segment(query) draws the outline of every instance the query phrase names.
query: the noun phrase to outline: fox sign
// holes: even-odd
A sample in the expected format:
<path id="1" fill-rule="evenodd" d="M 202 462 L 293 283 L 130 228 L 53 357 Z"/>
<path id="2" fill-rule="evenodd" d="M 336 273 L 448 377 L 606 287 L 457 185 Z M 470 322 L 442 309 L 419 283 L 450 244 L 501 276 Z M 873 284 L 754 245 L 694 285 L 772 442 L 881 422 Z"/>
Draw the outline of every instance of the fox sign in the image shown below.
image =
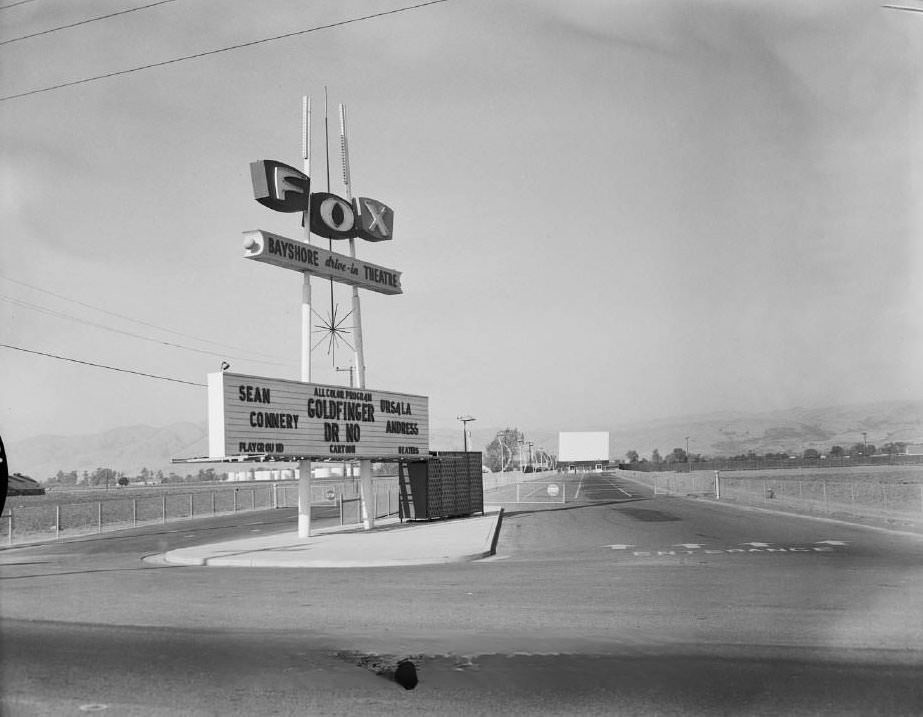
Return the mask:
<path id="1" fill-rule="evenodd" d="M 356 237 L 372 242 L 386 241 L 393 238 L 393 210 L 382 202 L 366 197 L 355 198 L 352 203 L 333 193 L 310 193 L 310 178 L 299 170 L 274 160 L 261 160 L 249 164 L 255 200 L 276 212 L 305 212 L 310 205 L 310 229 L 314 234 L 331 239 L 346 239 Z"/>

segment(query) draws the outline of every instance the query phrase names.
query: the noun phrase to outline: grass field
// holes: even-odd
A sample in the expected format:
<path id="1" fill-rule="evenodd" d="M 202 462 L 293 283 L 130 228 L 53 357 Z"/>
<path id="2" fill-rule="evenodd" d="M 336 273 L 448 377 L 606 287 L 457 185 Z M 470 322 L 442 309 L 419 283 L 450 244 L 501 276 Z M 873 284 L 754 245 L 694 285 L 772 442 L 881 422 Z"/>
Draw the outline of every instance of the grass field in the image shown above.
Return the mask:
<path id="1" fill-rule="evenodd" d="M 923 466 L 918 465 L 898 466 L 866 466 L 862 466 L 826 469 L 822 468 L 748 470 L 744 471 L 719 471 L 722 477 L 762 479 L 770 479 L 774 481 L 801 480 L 809 480 L 888 483 L 901 484 L 923 484 Z"/>

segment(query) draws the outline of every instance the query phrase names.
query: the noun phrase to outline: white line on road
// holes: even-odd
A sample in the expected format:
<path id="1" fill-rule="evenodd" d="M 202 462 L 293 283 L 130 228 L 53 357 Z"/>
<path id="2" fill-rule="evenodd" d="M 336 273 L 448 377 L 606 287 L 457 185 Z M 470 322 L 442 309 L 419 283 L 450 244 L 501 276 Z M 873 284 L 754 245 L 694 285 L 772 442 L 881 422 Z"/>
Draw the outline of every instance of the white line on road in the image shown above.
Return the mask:
<path id="1" fill-rule="evenodd" d="M 581 477 L 578 483 L 578 487 L 574 497 L 573 500 L 577 500 L 579 496 L 580 491 L 582 487 L 584 478 L 586 476 L 581 476 Z"/>

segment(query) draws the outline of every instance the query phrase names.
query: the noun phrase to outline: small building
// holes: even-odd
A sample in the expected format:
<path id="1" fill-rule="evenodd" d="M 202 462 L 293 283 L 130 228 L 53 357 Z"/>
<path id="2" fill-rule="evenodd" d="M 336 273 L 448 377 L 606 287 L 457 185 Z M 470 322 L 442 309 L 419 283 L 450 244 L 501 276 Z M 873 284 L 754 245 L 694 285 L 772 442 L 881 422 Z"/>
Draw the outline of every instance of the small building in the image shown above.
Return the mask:
<path id="1" fill-rule="evenodd" d="M 7 495 L 12 496 L 45 495 L 45 490 L 39 482 L 27 476 L 17 473 L 13 473 L 8 476 L 8 482 Z"/>

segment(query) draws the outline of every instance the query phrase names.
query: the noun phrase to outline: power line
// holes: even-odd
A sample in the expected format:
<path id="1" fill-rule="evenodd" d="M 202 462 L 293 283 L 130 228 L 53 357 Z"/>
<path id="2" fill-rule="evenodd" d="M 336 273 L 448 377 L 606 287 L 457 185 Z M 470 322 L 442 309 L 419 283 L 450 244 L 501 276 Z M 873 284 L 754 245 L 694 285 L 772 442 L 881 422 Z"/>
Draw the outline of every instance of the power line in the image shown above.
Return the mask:
<path id="1" fill-rule="evenodd" d="M 0 273 L 0 279 L 8 281 L 41 293 L 47 294 L 67 302 L 76 304 L 121 319 L 161 331 L 191 339 L 214 346 L 235 350 L 239 348 L 228 344 L 213 341 L 137 319 L 90 304 L 11 278 Z M 261 356 L 265 358 L 278 358 L 272 355 L 253 352 L 253 356 Z"/>
<path id="2" fill-rule="evenodd" d="M 244 48 L 324 30 L 382 17 L 406 12 L 449 1 L 447 0 L 428 0 L 428 1 L 387 11 L 380 12 L 270 37 L 211 50 L 104 74 L 1 97 L 0 102 L 11 100 L 73 86 L 140 71 Z"/>
<path id="3" fill-rule="evenodd" d="M 32 2 L 36 0 L 19 0 L 18 2 L 14 2 L 4 5 L 0 6 L 0 10 L 8 9 L 14 7 Z"/>
<path id="4" fill-rule="evenodd" d="M 923 8 L 919 8 L 903 6 L 889 5 L 882 5 L 883 8 L 899 10 L 914 12 L 919 12 L 923 13 Z"/>
<path id="5" fill-rule="evenodd" d="M 15 42 L 40 36 L 90 23 L 141 10 L 176 1 L 177 0 L 161 0 L 149 4 L 133 8 L 127 9 L 65 25 L 26 35 L 6 40 L 0 41 L 0 46 Z"/>
<path id="6" fill-rule="evenodd" d="M 41 313 L 69 320 L 96 328 L 166 346 L 224 358 L 234 358 L 275 365 L 286 365 L 282 363 L 239 356 L 230 355 L 225 352 L 217 352 L 188 346 L 154 338 L 119 329 L 44 307 L 21 299 L 0 295 L 0 300 L 9 303 Z"/>
<path id="7" fill-rule="evenodd" d="M 6 348 L 43 356 L 51 358 L 114 371 L 132 374 L 155 379 L 201 387 L 206 387 L 206 384 L 198 383 L 126 369 L 80 360 L 54 354 L 42 352 L 11 345 L 0 343 L 0 347 Z"/>

